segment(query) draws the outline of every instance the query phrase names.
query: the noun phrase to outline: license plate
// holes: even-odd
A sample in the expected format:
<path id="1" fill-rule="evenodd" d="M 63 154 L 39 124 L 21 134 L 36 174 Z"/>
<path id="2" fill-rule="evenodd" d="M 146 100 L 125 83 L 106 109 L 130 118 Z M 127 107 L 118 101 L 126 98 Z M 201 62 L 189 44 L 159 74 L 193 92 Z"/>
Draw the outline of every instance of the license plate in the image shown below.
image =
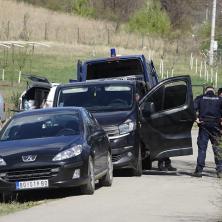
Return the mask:
<path id="1" fill-rule="evenodd" d="M 17 181 L 16 184 L 16 190 L 32 189 L 41 188 L 45 188 L 49 187 L 49 183 L 48 180 L 35 180 L 31 181 Z"/>

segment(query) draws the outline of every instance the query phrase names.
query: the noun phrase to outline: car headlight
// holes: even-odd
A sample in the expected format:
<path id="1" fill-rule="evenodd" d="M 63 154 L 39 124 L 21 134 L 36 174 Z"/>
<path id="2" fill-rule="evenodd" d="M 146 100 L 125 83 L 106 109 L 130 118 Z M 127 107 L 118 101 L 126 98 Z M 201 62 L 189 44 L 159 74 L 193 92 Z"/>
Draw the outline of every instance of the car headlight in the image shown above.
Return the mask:
<path id="1" fill-rule="evenodd" d="M 59 161 L 71 158 L 77 156 L 81 154 L 83 147 L 82 149 L 82 145 L 76 145 L 72 147 L 57 154 L 53 159 L 53 161 Z"/>
<path id="2" fill-rule="evenodd" d="M 5 166 L 6 164 L 6 163 L 3 158 L 0 158 L 0 166 Z"/>
<path id="3" fill-rule="evenodd" d="M 124 124 L 119 125 L 119 130 L 120 134 L 125 134 L 133 131 L 133 129 L 134 131 L 136 127 L 136 123 L 131 120 L 128 120 L 123 123 Z"/>

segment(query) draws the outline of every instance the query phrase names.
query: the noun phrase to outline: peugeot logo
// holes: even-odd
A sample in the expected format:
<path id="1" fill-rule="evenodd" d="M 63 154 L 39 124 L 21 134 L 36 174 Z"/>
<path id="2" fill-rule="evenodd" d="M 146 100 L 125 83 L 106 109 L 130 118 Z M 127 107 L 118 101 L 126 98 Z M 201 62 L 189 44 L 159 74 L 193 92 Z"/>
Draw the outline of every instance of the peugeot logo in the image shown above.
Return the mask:
<path id="1" fill-rule="evenodd" d="M 24 162 L 32 162 L 36 160 L 37 155 L 28 155 L 26 156 L 22 156 L 23 163 Z"/>

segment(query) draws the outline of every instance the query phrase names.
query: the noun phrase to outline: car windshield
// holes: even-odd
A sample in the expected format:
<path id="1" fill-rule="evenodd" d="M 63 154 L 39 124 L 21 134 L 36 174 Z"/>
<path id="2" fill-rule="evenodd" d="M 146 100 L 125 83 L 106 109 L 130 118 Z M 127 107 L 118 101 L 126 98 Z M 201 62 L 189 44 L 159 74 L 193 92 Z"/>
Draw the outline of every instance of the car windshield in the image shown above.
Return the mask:
<path id="1" fill-rule="evenodd" d="M 2 132 L 0 140 L 3 141 L 27 139 L 40 138 L 48 137 L 63 136 L 78 135 L 80 134 L 81 122 L 80 116 L 78 112 L 74 113 L 68 113 L 48 114 L 31 115 L 13 118 L 3 132 Z"/>
<path id="2" fill-rule="evenodd" d="M 130 85 L 116 84 L 97 84 L 99 85 L 76 86 L 61 89 L 59 96 L 57 105 L 61 107 L 72 106 L 78 106 L 87 108 L 90 111 L 112 111 L 131 110 L 133 103 L 133 97 L 132 88 Z"/>

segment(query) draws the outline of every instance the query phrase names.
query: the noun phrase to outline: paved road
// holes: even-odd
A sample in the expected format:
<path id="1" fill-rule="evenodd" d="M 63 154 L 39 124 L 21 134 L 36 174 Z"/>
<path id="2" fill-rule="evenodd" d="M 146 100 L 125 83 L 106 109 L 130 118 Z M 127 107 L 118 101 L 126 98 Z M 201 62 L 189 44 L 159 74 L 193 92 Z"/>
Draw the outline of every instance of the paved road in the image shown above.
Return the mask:
<path id="1" fill-rule="evenodd" d="M 221 190 L 222 182 L 216 178 L 213 161 L 212 151 L 209 149 L 208 154 L 206 172 L 204 178 L 195 178 L 189 177 L 195 167 L 196 156 L 174 158 L 173 163 L 178 169 L 178 173 L 161 173 L 157 171 L 146 171 L 141 178 L 125 177 L 115 177 L 114 183 L 111 188 L 99 188 L 93 196 L 84 196 L 78 195 L 72 196 L 68 196 L 62 199 L 54 200 L 36 207 L 6 216 L 0 218 L 0 222 L 49 222 L 74 221 L 83 222 L 87 221 L 94 222 L 112 222 L 114 221 L 127 222 L 169 221 L 219 221 L 219 215 L 222 214 L 221 209 L 222 202 L 220 198 L 222 198 L 222 194 Z M 194 140 L 195 154 L 196 154 L 196 146 Z M 196 131 L 192 134 L 196 137 Z"/>

